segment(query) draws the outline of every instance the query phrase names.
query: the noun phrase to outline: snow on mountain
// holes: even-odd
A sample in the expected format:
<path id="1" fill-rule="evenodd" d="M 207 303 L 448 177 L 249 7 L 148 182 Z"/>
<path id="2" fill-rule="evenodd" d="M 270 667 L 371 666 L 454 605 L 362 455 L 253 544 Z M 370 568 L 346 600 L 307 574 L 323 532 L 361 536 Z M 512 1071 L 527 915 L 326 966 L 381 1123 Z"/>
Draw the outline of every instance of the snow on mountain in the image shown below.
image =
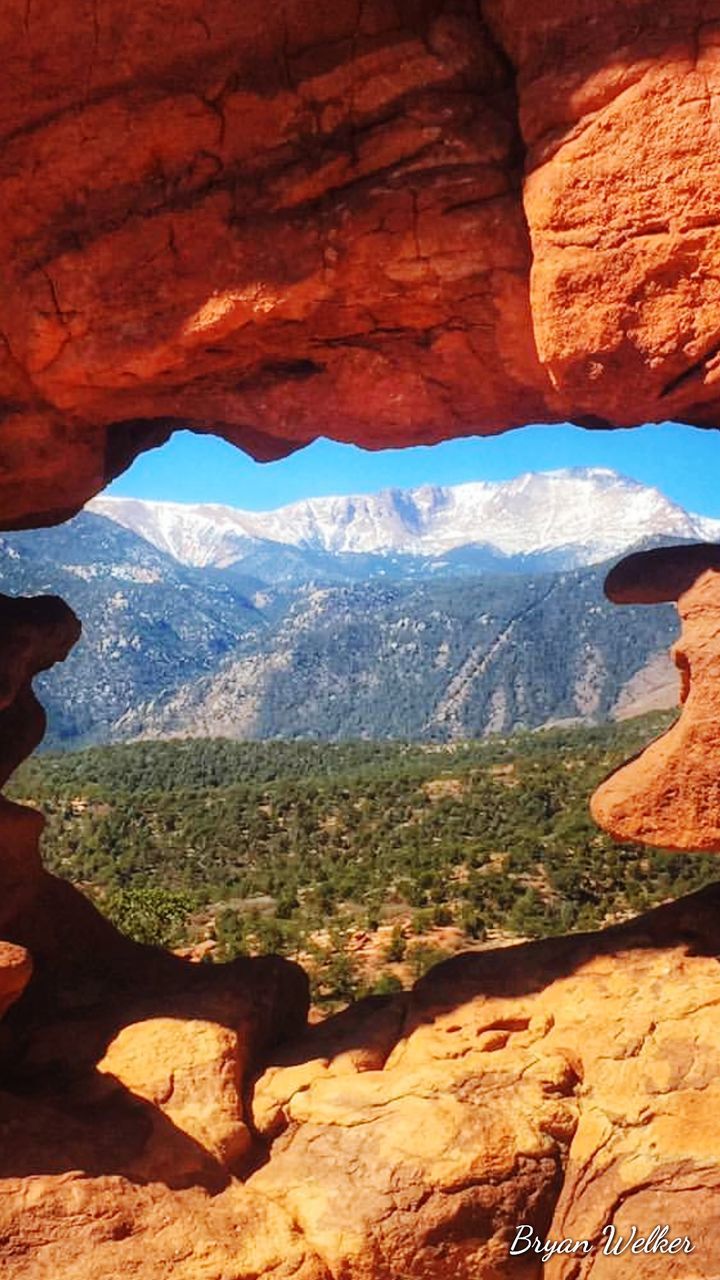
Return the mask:
<path id="1" fill-rule="evenodd" d="M 425 486 L 410 490 L 389 489 L 378 494 L 308 499 L 265 513 L 212 504 L 186 504 L 102 496 L 88 504 L 89 509 L 131 530 L 187 565 L 227 567 L 259 545 L 277 544 L 333 554 L 344 553 L 401 554 L 434 558 L 461 546 L 482 545 L 507 556 L 561 552 L 566 567 L 599 562 L 651 538 L 713 540 L 720 537 L 720 520 L 691 514 L 656 490 L 601 467 L 528 473 L 508 482 L 474 482 L 453 486 Z"/>

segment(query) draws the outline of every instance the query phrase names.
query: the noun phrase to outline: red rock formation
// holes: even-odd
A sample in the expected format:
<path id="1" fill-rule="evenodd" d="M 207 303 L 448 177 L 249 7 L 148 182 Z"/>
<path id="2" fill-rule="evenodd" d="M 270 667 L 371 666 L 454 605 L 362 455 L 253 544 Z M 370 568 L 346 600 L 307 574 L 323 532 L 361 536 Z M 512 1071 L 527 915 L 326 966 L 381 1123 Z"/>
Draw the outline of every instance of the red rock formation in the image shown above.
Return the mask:
<path id="1" fill-rule="evenodd" d="M 80 625 L 69 607 L 55 597 L 20 600 L 0 596 L 0 787 L 16 767 L 41 741 L 45 727 L 45 713 L 33 693 L 31 682 L 34 675 L 65 657 L 79 635 Z M 43 821 L 39 813 L 11 803 L 0 796 L 0 937 L 11 936 L 19 917 L 23 916 L 37 891 L 42 875 L 38 846 Z"/>
<path id="2" fill-rule="evenodd" d="M 0 942 L 0 1019 L 22 993 L 27 985 L 32 971 L 31 959 L 27 951 L 23 948 L 4 942 Z"/>
<path id="3" fill-rule="evenodd" d="M 212 0 L 197 17 L 182 0 L 144 6 L 128 24 L 126 5 L 110 0 L 92 23 L 79 0 L 58 7 L 39 0 L 24 24 L 20 11 L 4 15 L 0 47 L 13 69 L 11 102 L 5 103 L 0 194 L 11 215 L 3 220 L 5 372 L 5 457 L 16 479 L 0 493 L 0 509 L 9 521 L 59 519 L 124 466 L 138 449 L 165 437 L 168 421 L 220 432 L 262 457 L 275 456 L 322 433 L 378 445 L 435 439 L 484 425 L 490 429 L 546 416 L 545 379 L 535 357 L 527 293 L 529 245 L 519 197 L 520 155 L 512 72 L 473 4 L 412 1 L 396 9 L 380 0 L 313 7 L 296 0 L 282 6 Z M 59 461 L 73 452 L 72 470 Z"/>
<path id="4" fill-rule="evenodd" d="M 646 0 L 419 0 L 318 3 L 208 0 L 197 14 L 182 0 L 150 0 L 130 15 L 121 0 L 89 8 L 84 0 L 17 0 L 0 14 L 0 48 L 6 73 L 0 91 L 0 262 L 0 526 L 54 521 L 75 510 L 139 451 L 162 441 L 174 425 L 218 432 L 261 457 L 276 456 L 323 433 L 378 448 L 559 418 L 623 424 L 672 418 L 713 425 L 717 422 L 718 125 L 711 104 L 720 86 L 720 20 L 681 0 L 666 0 L 661 12 Z"/>
<path id="5" fill-rule="evenodd" d="M 47 874 L 42 867 L 38 845 L 45 821 L 37 810 L 18 805 L 0 796 L 0 938 L 28 947 L 36 963 L 38 981 L 49 967 L 54 977 L 78 965 L 85 971 L 95 966 L 104 969 L 113 960 L 122 966 L 133 949 L 71 886 Z M 16 599 L 0 596 L 0 786 L 4 783 L 16 767 L 42 740 L 46 716 L 32 689 L 33 676 L 65 658 L 80 633 L 80 623 L 67 605 L 55 597 Z"/>
<path id="6" fill-rule="evenodd" d="M 181 425 L 218 433 L 261 458 L 276 457 L 322 434 L 378 448 L 557 419 L 620 425 L 669 418 L 718 425 L 718 310 L 720 14 L 710 5 L 634 0 L 335 0 L 334 4 L 164 0 L 131 7 L 119 0 L 11 0 L 0 13 L 0 528 L 63 520 L 133 459 Z M 718 1089 L 717 891 L 615 931 L 451 963 L 403 1000 L 365 1007 L 290 1044 L 258 1078 L 250 1117 L 246 1087 L 279 1037 L 300 1032 L 308 996 L 298 969 L 270 959 L 210 972 L 123 941 L 76 892 L 42 872 L 37 849 L 42 817 L 0 800 L 0 936 L 33 953 L 33 982 L 26 951 L 0 942 L 0 1256 L 12 1280 L 293 1276 L 299 1280 L 538 1276 L 537 1259 L 508 1260 L 507 1245 L 521 1217 L 543 1234 L 596 1237 L 605 1223 L 669 1221 L 697 1247 L 673 1262 L 673 1278 L 716 1274 L 720 1159 L 712 1118 Z M 685 578 L 666 556 L 658 589 L 680 602 L 687 700 L 678 728 L 599 790 L 594 809 L 611 830 L 679 848 L 718 847 L 712 771 L 717 563 Z M 59 601 L 0 604 L 0 783 L 42 736 L 43 719 L 29 681 L 74 642 L 78 623 Z M 583 1276 L 615 1275 L 615 1259 L 584 1262 Z M 576 1277 L 574 1260 L 554 1258 L 548 1275 Z M 641 1258 L 632 1275 L 668 1274 L 654 1258 Z"/>
<path id="7" fill-rule="evenodd" d="M 619 604 L 676 601 L 683 631 L 672 652 L 681 677 L 681 715 L 672 728 L 643 751 L 639 756 L 613 773 L 594 793 L 590 807 L 596 821 L 617 839 L 638 841 L 670 850 L 720 852 L 720 808 L 717 771 L 717 728 L 720 712 L 720 547 L 702 545 L 638 553 L 622 561 L 608 576 L 605 590 L 610 599 Z"/>

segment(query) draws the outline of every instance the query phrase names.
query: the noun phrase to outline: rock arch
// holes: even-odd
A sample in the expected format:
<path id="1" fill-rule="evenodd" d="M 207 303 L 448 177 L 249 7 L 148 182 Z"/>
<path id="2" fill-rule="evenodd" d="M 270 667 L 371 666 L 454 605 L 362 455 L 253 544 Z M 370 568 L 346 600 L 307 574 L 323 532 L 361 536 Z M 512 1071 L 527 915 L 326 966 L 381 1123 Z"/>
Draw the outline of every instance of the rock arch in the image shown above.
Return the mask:
<path id="1" fill-rule="evenodd" d="M 720 22 L 709 5 L 643 0 L 285 0 L 281 3 L 169 0 L 11 0 L 0 15 L 0 282 L 0 529 L 64 520 L 144 449 L 159 446 L 178 425 L 217 433 L 260 458 L 276 457 L 323 434 L 377 448 L 567 419 L 590 428 L 668 419 L 718 426 L 720 195 L 716 101 L 720 87 Z M 0 1027 L 6 1090 L 0 1098 L 3 1250 L 17 1280 L 53 1274 L 86 1280 L 114 1274 L 346 1276 L 537 1276 L 539 1265 L 507 1256 L 513 1222 L 530 1221 L 539 1232 L 595 1236 L 609 1215 L 664 1221 L 670 1196 L 675 1230 L 695 1233 L 694 1267 L 712 1265 L 720 1155 L 708 1118 L 718 1087 L 716 890 L 595 938 L 567 939 L 438 972 L 410 997 L 358 1010 L 269 1057 L 272 1040 L 302 1023 L 307 993 L 293 966 L 251 963 L 213 980 L 122 942 L 76 895 L 43 873 L 37 856 L 38 814 L 0 803 L 0 1012 L 18 997 L 36 964 L 36 980 Z M 0 614 L 0 771 L 5 777 L 43 733 L 31 676 L 65 654 L 78 625 L 61 601 L 4 602 Z M 576 1013 L 579 988 L 592 991 L 598 1020 L 591 1036 Z M 271 1157 L 243 1183 L 247 1152 Z M 575 1276 L 573 1260 L 554 1258 L 548 1274 Z M 252 1120 L 245 1089 L 262 1065 Z"/>

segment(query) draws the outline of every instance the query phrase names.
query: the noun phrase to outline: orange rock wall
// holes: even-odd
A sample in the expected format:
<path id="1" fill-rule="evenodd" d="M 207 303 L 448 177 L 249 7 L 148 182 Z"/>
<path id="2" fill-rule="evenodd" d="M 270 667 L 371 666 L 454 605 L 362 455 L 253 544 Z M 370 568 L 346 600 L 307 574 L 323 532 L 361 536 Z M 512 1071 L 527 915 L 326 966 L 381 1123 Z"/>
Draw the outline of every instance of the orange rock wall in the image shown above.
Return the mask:
<path id="1" fill-rule="evenodd" d="M 720 719 L 720 546 L 702 545 L 664 549 L 631 555 L 612 570 L 606 582 L 606 594 L 617 603 L 653 603 L 675 600 L 683 631 L 672 652 L 681 677 L 681 713 L 675 724 L 637 757 L 613 773 L 595 792 L 590 805 L 595 820 L 618 840 L 633 840 L 669 850 L 720 852 L 720 793 L 718 783 L 718 723 Z"/>
<path id="2" fill-rule="evenodd" d="M 142 449 L 159 443 L 178 424 L 218 432 L 260 457 L 275 457 L 322 434 L 379 448 L 561 419 L 624 425 L 672 417 L 712 426 L 717 421 L 719 133 L 713 103 L 720 87 L 720 13 L 713 4 L 635 0 L 392 0 L 266 3 L 207 0 L 200 13 L 180 0 L 129 7 L 118 0 L 10 0 L 0 15 L 0 52 L 5 73 L 0 92 L 0 525 L 52 522 L 75 510 Z"/>

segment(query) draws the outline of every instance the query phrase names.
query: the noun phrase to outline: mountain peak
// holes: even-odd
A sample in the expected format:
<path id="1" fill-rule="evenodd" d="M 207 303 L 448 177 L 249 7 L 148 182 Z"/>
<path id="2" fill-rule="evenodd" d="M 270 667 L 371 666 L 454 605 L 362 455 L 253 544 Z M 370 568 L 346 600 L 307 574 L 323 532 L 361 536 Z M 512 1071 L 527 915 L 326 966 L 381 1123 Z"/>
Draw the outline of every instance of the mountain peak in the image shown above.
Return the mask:
<path id="1" fill-rule="evenodd" d="M 507 481 L 471 481 L 454 486 L 428 484 L 411 489 L 389 488 L 375 494 L 326 496 L 306 499 L 269 511 L 251 511 L 218 504 L 191 504 L 102 496 L 89 503 L 89 509 L 127 527 L 186 565 L 227 567 L 243 559 L 250 549 L 275 545 L 329 554 L 386 556 L 437 557 L 461 548 L 482 546 L 506 557 L 564 552 L 565 567 L 596 562 L 617 555 L 651 538 L 702 539 L 716 537 L 720 523 L 688 512 L 656 490 L 604 466 L 562 468 L 540 472 L 527 472 Z"/>

